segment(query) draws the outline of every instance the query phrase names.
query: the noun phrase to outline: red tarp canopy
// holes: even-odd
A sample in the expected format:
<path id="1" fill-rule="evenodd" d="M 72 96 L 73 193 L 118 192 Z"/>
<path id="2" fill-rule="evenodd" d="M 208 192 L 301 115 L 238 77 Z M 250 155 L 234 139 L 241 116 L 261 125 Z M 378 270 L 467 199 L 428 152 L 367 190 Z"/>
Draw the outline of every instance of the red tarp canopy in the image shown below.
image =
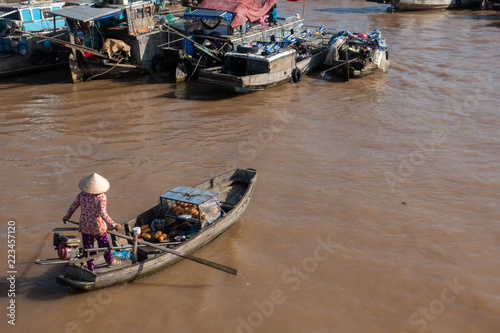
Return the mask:
<path id="1" fill-rule="evenodd" d="M 242 25 L 247 21 L 254 22 L 266 14 L 277 0 L 203 0 L 201 4 L 197 7 L 201 8 L 219 10 L 235 13 L 236 14 L 231 24 L 232 28 Z"/>

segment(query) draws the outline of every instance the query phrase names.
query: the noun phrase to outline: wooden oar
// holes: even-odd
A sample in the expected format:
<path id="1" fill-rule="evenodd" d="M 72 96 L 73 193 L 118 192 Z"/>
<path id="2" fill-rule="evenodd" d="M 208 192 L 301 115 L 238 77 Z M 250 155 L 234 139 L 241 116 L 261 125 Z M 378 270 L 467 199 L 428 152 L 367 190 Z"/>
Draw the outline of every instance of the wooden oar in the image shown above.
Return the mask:
<path id="1" fill-rule="evenodd" d="M 56 228 L 55 228 L 51 231 L 76 231 L 80 229 L 76 227 L 58 227 Z"/>
<path id="2" fill-rule="evenodd" d="M 200 263 L 205 265 L 225 272 L 233 275 L 237 275 L 237 270 L 233 268 L 204 259 L 187 254 L 183 254 L 174 250 L 167 248 L 162 247 L 158 245 L 145 241 L 138 239 L 138 243 L 144 244 L 152 247 L 181 257 L 190 260 Z M 109 234 L 124 238 L 129 240 L 133 240 L 133 237 L 117 233 L 117 232 L 107 230 Z"/>
<path id="3" fill-rule="evenodd" d="M 220 270 L 233 275 L 237 275 L 237 270 L 233 268 L 204 259 L 187 254 L 183 254 L 177 251 L 167 248 L 139 239 L 138 238 L 138 243 L 144 244 L 152 247 L 172 254 L 207 266 Z M 115 235 L 113 236 L 119 237 L 133 241 L 133 237 L 132 237 L 108 230 L 108 234 Z M 77 222 L 71 221 L 67 221 L 71 223 L 78 224 Z"/>

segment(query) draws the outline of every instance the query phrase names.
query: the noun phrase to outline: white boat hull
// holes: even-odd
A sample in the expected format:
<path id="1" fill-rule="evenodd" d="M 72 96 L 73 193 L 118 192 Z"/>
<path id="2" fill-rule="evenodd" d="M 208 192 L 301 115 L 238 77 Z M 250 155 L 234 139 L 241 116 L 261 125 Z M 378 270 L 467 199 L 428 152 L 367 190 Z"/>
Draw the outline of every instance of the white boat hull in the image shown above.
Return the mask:
<path id="1" fill-rule="evenodd" d="M 394 9 L 398 11 L 415 11 L 422 10 L 441 9 L 460 8 L 469 7 L 481 2 L 474 0 L 394 0 L 390 2 Z"/>

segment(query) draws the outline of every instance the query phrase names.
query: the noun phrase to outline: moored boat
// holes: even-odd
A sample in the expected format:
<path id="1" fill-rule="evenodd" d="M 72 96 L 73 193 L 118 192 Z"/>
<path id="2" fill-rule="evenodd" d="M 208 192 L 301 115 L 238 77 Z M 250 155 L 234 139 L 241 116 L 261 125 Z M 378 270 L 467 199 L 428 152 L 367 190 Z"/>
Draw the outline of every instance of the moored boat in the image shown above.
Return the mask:
<path id="1" fill-rule="evenodd" d="M 238 1 L 224 0 L 205 0 L 197 7 L 200 1 L 186 0 L 182 4 L 188 8 L 181 19 L 166 20 L 165 28 L 169 35 L 166 43 L 162 45 L 163 57 L 159 57 L 155 63 L 160 66 L 153 66 L 163 71 L 176 71 L 176 81 L 179 82 L 198 73 L 198 70 L 222 65 L 222 60 L 226 52 L 236 50 L 239 44 L 252 43 L 256 41 L 272 41 L 281 40 L 289 35 L 302 30 L 305 21 L 296 14 L 294 15 L 278 12 L 275 25 L 265 21 L 266 13 L 277 0 L 242 0 Z"/>
<path id="2" fill-rule="evenodd" d="M 214 239 L 236 222 L 248 205 L 256 183 L 257 173 L 254 169 L 236 169 L 213 178 L 193 187 L 179 186 L 160 196 L 160 203 L 125 223 L 122 232 L 107 232 L 112 235 L 112 246 L 119 249 L 132 248 L 132 259 L 123 259 L 120 266 L 108 267 L 102 256 L 104 249 L 98 253 L 95 262 L 95 272 L 88 271 L 86 262 L 91 254 L 84 251 L 74 237 L 68 237 L 55 233 L 54 244 L 63 255 L 57 263 L 65 263 L 65 274 L 57 276 L 56 282 L 73 290 L 92 290 L 127 283 L 154 273 L 175 263 L 184 257 L 198 262 L 206 260 L 188 255 Z M 141 228 L 142 239 L 146 239 L 146 232 L 152 237 L 150 243 L 140 239 L 138 242 L 150 246 L 142 246 L 133 241 L 133 228 Z M 47 264 L 43 259 L 34 262 Z M 235 274 L 228 268 L 222 270 Z"/>
<path id="3" fill-rule="evenodd" d="M 388 48 L 382 35 L 378 30 L 370 34 L 362 33 L 351 33 L 347 31 L 342 31 L 332 36 L 328 46 L 329 51 L 325 61 L 325 66 L 329 68 L 321 72 L 322 75 L 327 72 L 331 71 L 347 79 L 364 77 L 368 75 L 373 74 L 379 70 L 386 71 L 390 65 Z"/>
<path id="4" fill-rule="evenodd" d="M 236 51 L 226 53 L 223 66 L 218 66 L 201 70 L 198 78 L 200 82 L 219 85 L 226 89 L 238 92 L 252 92 L 275 86 L 282 83 L 291 81 L 295 83 L 301 81 L 302 75 L 322 65 L 326 57 L 329 37 L 325 37 L 327 28 L 322 27 L 313 31 L 305 31 L 298 35 L 290 35 L 280 42 L 255 42 L 251 45 L 239 45 Z M 307 40 L 308 36 L 313 36 L 313 40 Z M 303 54 L 299 48 L 306 50 Z"/>
<path id="5" fill-rule="evenodd" d="M 153 57 L 161 52 L 157 46 L 161 44 L 162 38 L 160 29 L 153 17 L 158 14 L 158 9 L 153 1 L 136 1 L 120 0 L 119 3 L 111 5 L 107 2 L 101 2 L 93 3 L 50 11 L 50 15 L 64 17 L 67 21 L 71 31 L 69 43 L 60 43 L 71 50 L 71 54 L 69 60 L 73 81 L 80 82 L 98 77 L 105 78 L 125 76 L 145 72 L 151 65 Z"/>
<path id="6" fill-rule="evenodd" d="M 63 8 L 64 2 L 29 2 L 4 4 L 0 4 L 0 77 L 9 76 L 50 69 L 63 66 L 68 63 L 68 52 L 59 46 L 41 38 L 44 36 L 56 36 L 64 41 L 67 37 L 66 23 L 63 18 L 57 18 L 54 20 L 46 16 L 48 11 Z"/>
<path id="7" fill-rule="evenodd" d="M 304 21 L 296 16 L 286 15 L 278 15 L 279 26 L 262 27 L 260 23 L 250 22 L 258 15 L 262 15 L 275 0 L 263 1 L 256 5 L 260 10 L 247 11 L 241 6 L 236 6 L 234 1 L 203 2 L 204 8 L 187 9 L 187 13 L 180 15 L 179 9 L 166 13 L 160 10 L 153 0 L 136 1 L 128 0 L 116 0 L 116 4 L 111 5 L 107 2 L 101 2 L 54 11 L 49 14 L 65 17 L 71 29 L 71 43 L 61 43 L 72 50 L 69 61 L 74 83 L 96 78 L 116 77 L 148 72 L 159 82 L 175 73 L 176 83 L 185 80 L 189 74 L 193 75 L 198 69 L 218 64 L 225 53 L 245 41 L 251 41 L 263 37 L 272 40 L 299 30 Z M 235 12 L 219 11 L 220 6 L 225 6 Z"/>

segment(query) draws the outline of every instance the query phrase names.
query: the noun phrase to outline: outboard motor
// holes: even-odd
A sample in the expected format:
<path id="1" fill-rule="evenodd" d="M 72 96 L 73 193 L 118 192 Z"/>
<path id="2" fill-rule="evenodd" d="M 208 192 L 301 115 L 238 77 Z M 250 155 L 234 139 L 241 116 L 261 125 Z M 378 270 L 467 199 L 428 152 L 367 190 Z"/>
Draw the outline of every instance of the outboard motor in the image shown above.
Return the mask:
<path id="1" fill-rule="evenodd" d="M 66 236 L 61 233 L 54 233 L 53 244 L 58 253 L 59 258 L 63 260 L 68 260 L 73 258 L 77 258 L 80 254 L 79 247 L 81 240 L 75 236 Z"/>
<path id="2" fill-rule="evenodd" d="M 53 244 L 58 254 L 59 258 L 43 259 L 38 259 L 34 260 L 35 264 L 45 265 L 54 264 L 67 264 L 71 259 L 75 259 L 79 258 L 83 256 L 83 249 L 79 247 L 81 240 L 75 236 L 66 236 L 61 233 L 54 233 L 53 240 Z"/>

